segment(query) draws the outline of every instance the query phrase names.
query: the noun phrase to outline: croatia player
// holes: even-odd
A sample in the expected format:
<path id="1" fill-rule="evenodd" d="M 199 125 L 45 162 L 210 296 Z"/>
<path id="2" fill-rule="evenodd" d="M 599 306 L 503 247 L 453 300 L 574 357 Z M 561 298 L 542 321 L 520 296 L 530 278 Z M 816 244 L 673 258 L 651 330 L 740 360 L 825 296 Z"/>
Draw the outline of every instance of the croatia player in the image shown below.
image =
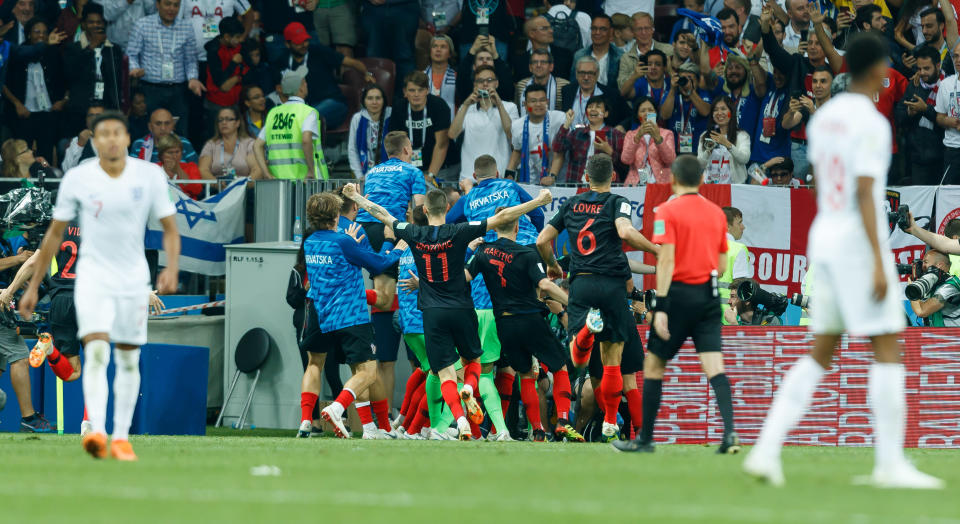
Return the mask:
<path id="1" fill-rule="evenodd" d="M 110 357 L 110 341 L 115 343 L 114 424 L 110 453 L 117 460 L 137 460 L 128 440 L 128 433 L 139 392 L 139 347 L 147 342 L 147 318 L 150 289 L 149 269 L 144 253 L 143 241 L 148 218 L 158 219 L 163 227 L 163 244 L 168 266 L 158 276 L 157 286 L 161 293 L 175 292 L 177 283 L 180 240 L 175 219 L 175 209 L 169 198 L 166 177 L 159 167 L 146 161 L 127 157 L 130 138 L 125 118 L 118 112 L 105 112 L 93 121 L 93 142 L 100 155 L 99 161 L 85 162 L 67 172 L 61 183 L 53 218 L 39 251 L 38 267 L 48 267 L 61 245 L 65 229 L 76 218 L 84 235 L 84 248 L 77 261 L 74 297 L 79 337 L 84 343 L 86 370 L 82 377 L 84 397 L 93 431 L 83 438 L 83 448 L 95 458 L 105 458 L 107 453 L 105 427 L 108 387 L 106 373 Z M 36 270 L 20 302 L 20 313 L 24 318 L 31 316 L 38 299 L 38 287 L 45 273 Z"/>
<path id="2" fill-rule="evenodd" d="M 872 475 L 864 480 L 879 488 L 942 489 L 943 481 L 920 472 L 904 457 L 905 393 L 905 374 L 898 337 L 904 326 L 904 312 L 896 293 L 899 286 L 891 251 L 883 231 L 887 223 L 883 210 L 885 183 L 890 162 L 891 132 L 884 117 L 876 110 L 871 98 L 881 89 L 887 70 L 886 46 L 882 38 L 863 32 L 849 40 L 846 56 L 852 78 L 847 93 L 836 96 L 818 110 L 808 125 L 809 155 L 818 186 L 818 212 L 810 231 L 809 260 L 817 269 L 810 324 L 815 339 L 811 355 L 802 358 L 788 371 L 770 409 L 756 444 L 744 463 L 745 472 L 776 485 L 783 485 L 780 454 L 784 439 L 809 406 L 816 387 L 829 366 L 843 332 L 870 337 L 876 360 L 869 370 L 868 393 L 873 414 L 875 441 L 875 466 Z"/>

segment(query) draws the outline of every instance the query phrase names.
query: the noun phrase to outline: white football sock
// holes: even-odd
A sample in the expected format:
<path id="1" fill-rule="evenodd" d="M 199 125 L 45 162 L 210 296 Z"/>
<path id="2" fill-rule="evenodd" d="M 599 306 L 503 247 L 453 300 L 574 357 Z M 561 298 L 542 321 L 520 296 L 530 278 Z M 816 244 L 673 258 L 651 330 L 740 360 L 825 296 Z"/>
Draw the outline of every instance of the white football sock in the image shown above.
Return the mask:
<path id="1" fill-rule="evenodd" d="M 130 350 L 115 349 L 114 354 L 116 369 L 114 384 L 114 427 L 112 440 L 127 440 L 129 430 L 140 390 L 140 377 L 139 366 L 140 348 Z"/>
<path id="2" fill-rule="evenodd" d="M 787 373 L 769 411 L 762 429 L 754 448 L 755 452 L 775 457 L 779 457 L 783 443 L 788 433 L 799 421 L 810 404 L 816 387 L 826 371 L 808 354 L 801 358 Z"/>
<path id="3" fill-rule="evenodd" d="M 85 405 L 93 433 L 105 433 L 105 423 L 109 388 L 107 378 L 107 367 L 109 363 L 110 347 L 108 342 L 101 340 L 94 340 L 84 345 L 85 358 L 83 363 L 82 384 Z"/>
<path id="4" fill-rule="evenodd" d="M 873 414 L 875 458 L 875 465 L 877 469 L 896 467 L 906 462 L 903 452 L 904 434 L 906 414 L 905 397 L 905 367 L 898 363 L 874 363 L 869 370 L 868 389 L 869 398 Z"/>

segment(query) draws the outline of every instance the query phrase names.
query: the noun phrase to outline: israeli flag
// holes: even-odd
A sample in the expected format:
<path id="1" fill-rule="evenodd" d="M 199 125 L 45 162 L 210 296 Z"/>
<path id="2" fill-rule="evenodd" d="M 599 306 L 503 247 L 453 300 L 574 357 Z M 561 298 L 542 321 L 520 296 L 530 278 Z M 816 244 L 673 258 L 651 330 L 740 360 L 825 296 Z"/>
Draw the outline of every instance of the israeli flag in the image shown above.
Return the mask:
<path id="1" fill-rule="evenodd" d="M 181 254 L 179 260 L 179 270 L 211 276 L 225 275 L 225 245 L 244 242 L 245 187 L 249 178 L 242 178 L 234 181 L 219 193 L 204 200 L 198 201 L 185 194 L 175 183 L 169 183 L 170 197 L 177 210 L 176 219 L 181 239 Z M 166 265 L 166 258 L 162 243 L 163 232 L 161 224 L 156 220 L 151 220 L 147 229 L 145 241 L 146 249 L 160 249 L 160 266 Z"/>

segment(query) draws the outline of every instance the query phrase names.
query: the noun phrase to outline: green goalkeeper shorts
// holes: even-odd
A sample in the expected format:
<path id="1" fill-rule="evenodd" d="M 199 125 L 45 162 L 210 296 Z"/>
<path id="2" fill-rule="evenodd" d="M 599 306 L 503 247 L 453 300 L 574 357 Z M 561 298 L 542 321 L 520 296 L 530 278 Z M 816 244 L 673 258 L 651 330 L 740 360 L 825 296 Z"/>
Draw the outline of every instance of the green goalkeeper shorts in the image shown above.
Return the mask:
<path id="1" fill-rule="evenodd" d="M 481 364 L 491 364 L 496 362 L 500 359 L 501 351 L 501 346 L 497 331 L 494 314 L 492 309 L 477 309 L 476 311 L 478 322 L 478 334 L 481 342 L 482 352 L 480 359 Z"/>

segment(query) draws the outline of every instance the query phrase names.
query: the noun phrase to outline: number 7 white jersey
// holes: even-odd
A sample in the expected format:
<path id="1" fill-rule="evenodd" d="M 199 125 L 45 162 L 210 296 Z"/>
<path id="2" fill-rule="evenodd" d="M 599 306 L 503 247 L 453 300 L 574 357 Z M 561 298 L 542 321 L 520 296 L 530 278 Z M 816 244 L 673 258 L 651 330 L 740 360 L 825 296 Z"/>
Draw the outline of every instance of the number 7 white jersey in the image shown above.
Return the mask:
<path id="1" fill-rule="evenodd" d="M 886 180 L 891 158 L 891 133 L 888 121 L 878 112 L 870 99 L 862 94 L 844 93 L 836 96 L 815 112 L 807 126 L 808 146 L 807 154 L 815 176 L 818 210 L 810 232 L 808 250 L 811 258 L 827 257 L 840 258 L 850 255 L 852 250 L 869 255 L 870 246 L 865 233 L 856 196 L 857 178 L 870 177 L 874 179 L 872 193 L 876 214 L 877 233 L 883 250 L 887 250 L 888 225 L 885 214 L 886 207 L 885 198 Z"/>

